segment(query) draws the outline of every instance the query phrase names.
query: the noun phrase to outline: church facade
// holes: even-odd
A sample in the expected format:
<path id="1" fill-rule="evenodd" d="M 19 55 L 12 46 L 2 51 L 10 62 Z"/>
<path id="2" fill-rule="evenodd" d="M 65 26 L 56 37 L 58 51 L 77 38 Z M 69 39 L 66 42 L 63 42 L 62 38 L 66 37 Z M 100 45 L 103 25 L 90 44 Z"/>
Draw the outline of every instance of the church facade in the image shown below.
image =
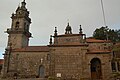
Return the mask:
<path id="1" fill-rule="evenodd" d="M 111 80 L 112 73 L 111 62 L 112 57 L 111 52 L 111 47 L 112 45 L 110 41 L 93 39 L 94 38 L 86 38 L 86 34 L 83 34 L 81 26 L 80 25 L 79 33 L 77 34 L 72 33 L 72 28 L 68 23 L 66 27 L 65 32 L 64 34 L 60 35 L 57 33 L 57 29 L 55 26 L 55 29 L 54 34 L 50 36 L 50 40 L 49 45 L 43 46 L 29 46 L 29 39 L 32 35 L 29 31 L 29 27 L 31 23 L 31 19 L 29 16 L 29 12 L 26 7 L 26 3 L 25 0 L 20 4 L 22 5 L 17 8 L 16 13 L 11 15 L 12 23 L 11 28 L 7 29 L 7 33 L 9 34 L 8 39 L 8 45 L 5 52 L 4 57 L 4 64 L 2 72 L 2 77 L 5 78 L 11 77 L 12 78 L 16 77 L 17 78 L 50 78 L 48 77 L 55 78 L 59 78 L 65 80 Z"/>

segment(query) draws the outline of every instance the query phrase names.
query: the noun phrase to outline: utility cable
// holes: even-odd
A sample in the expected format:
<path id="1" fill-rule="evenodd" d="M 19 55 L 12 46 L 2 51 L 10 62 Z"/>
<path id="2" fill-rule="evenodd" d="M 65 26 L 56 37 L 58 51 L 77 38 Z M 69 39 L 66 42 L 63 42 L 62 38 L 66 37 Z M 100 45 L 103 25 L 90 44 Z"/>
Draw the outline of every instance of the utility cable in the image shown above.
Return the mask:
<path id="1" fill-rule="evenodd" d="M 103 15 L 104 26 L 106 27 L 106 21 L 104 8 L 103 3 L 103 1 L 101 0 L 102 11 Z"/>

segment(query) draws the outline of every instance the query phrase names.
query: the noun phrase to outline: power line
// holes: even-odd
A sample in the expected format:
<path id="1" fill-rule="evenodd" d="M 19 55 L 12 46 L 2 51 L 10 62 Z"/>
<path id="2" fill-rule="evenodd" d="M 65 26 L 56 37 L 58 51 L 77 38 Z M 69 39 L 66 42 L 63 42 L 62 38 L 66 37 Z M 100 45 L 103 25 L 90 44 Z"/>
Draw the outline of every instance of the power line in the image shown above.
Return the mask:
<path id="1" fill-rule="evenodd" d="M 104 8 L 103 3 L 103 1 L 101 0 L 101 5 L 102 9 L 103 17 L 104 26 L 106 27 L 106 21 Z"/>
<path id="2" fill-rule="evenodd" d="M 107 29 L 108 26 L 106 24 L 106 20 L 104 8 L 103 1 L 101 0 L 101 4 L 103 16 L 103 18 L 104 25 Z M 108 34 L 106 30 L 106 40 L 110 40 L 108 38 Z"/>

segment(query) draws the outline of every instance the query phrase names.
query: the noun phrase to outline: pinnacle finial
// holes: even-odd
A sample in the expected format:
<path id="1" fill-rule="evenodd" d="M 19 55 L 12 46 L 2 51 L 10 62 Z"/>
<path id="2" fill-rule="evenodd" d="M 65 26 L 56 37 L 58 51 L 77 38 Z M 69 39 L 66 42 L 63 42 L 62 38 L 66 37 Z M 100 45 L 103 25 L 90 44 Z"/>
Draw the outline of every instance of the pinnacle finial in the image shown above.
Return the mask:
<path id="1" fill-rule="evenodd" d="M 69 26 L 69 21 L 68 24 L 67 26 Z"/>
<path id="2" fill-rule="evenodd" d="M 54 36 L 57 36 L 57 27 L 55 27 L 55 29 L 54 33 L 55 31 Z"/>
<path id="3" fill-rule="evenodd" d="M 70 25 L 69 26 L 69 21 L 68 24 L 65 30 L 66 30 L 65 34 L 72 34 L 72 29 Z"/>
<path id="4" fill-rule="evenodd" d="M 50 35 L 50 42 L 49 42 L 51 46 L 52 42 L 52 35 Z"/>
<path id="5" fill-rule="evenodd" d="M 80 27 L 79 31 L 81 31 L 78 33 L 82 34 L 83 32 L 82 31 L 81 24 Z"/>
<path id="6" fill-rule="evenodd" d="M 57 32 L 57 27 L 55 27 L 55 32 Z"/>
<path id="7" fill-rule="evenodd" d="M 26 3 L 25 0 L 23 0 L 22 5 L 22 7 L 25 7 Z"/>

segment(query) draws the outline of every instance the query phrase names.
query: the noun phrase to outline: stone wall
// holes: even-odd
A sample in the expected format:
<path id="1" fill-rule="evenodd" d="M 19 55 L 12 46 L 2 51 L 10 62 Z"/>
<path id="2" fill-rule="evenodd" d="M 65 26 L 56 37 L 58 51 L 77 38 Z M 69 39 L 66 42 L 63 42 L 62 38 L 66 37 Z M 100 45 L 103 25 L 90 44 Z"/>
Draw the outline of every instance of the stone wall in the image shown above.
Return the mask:
<path id="1" fill-rule="evenodd" d="M 57 74 L 60 74 L 62 78 L 75 78 L 77 79 L 83 76 L 82 71 L 82 70 L 84 66 L 83 61 L 83 57 L 85 54 L 87 50 L 86 47 L 82 46 L 84 47 L 78 46 L 80 47 L 55 47 L 50 49 L 52 49 L 51 54 L 52 58 L 51 63 L 51 67 L 52 65 L 53 70 L 52 70 L 55 77 L 57 77 Z"/>
<path id="2" fill-rule="evenodd" d="M 86 67 L 86 71 L 85 69 L 86 73 L 89 73 L 85 75 L 91 77 L 91 72 L 90 68 L 91 64 L 90 61 L 95 58 L 96 58 L 100 59 L 101 63 L 102 77 L 103 80 L 111 80 L 112 73 L 111 64 L 111 54 L 110 53 L 106 53 L 102 54 L 86 54 L 86 63 L 87 61 Z"/>
<path id="3" fill-rule="evenodd" d="M 49 61 L 47 60 L 47 56 L 48 52 L 13 52 L 10 59 L 10 64 L 9 71 L 12 72 L 17 72 L 18 76 L 21 77 L 37 77 L 39 73 L 39 68 L 41 65 L 45 67 L 45 75 L 46 77 L 49 73 Z"/>
<path id="4" fill-rule="evenodd" d="M 97 58 L 99 59 L 101 63 L 102 77 L 105 80 L 110 80 L 111 74 L 112 74 L 111 67 L 111 54 L 109 53 L 89 53 L 89 51 L 88 46 L 84 45 L 80 45 L 74 46 L 76 45 L 70 45 L 68 46 L 55 46 L 49 47 L 49 52 L 40 52 L 36 51 L 32 52 L 33 51 L 25 52 L 12 52 L 12 55 L 11 53 L 10 58 L 8 74 L 10 74 L 9 76 L 13 76 L 16 72 L 18 78 L 34 78 L 39 77 L 39 70 L 41 65 L 44 66 L 45 70 L 45 74 L 44 77 L 49 77 L 47 76 L 58 78 L 56 77 L 61 77 L 63 79 L 78 79 L 76 80 L 83 79 L 91 79 L 91 60 L 95 58 Z M 92 47 L 95 45 L 97 46 L 97 44 L 94 44 Z M 100 46 L 99 44 L 98 46 Z M 6 76 L 8 77 L 8 75 Z"/>

